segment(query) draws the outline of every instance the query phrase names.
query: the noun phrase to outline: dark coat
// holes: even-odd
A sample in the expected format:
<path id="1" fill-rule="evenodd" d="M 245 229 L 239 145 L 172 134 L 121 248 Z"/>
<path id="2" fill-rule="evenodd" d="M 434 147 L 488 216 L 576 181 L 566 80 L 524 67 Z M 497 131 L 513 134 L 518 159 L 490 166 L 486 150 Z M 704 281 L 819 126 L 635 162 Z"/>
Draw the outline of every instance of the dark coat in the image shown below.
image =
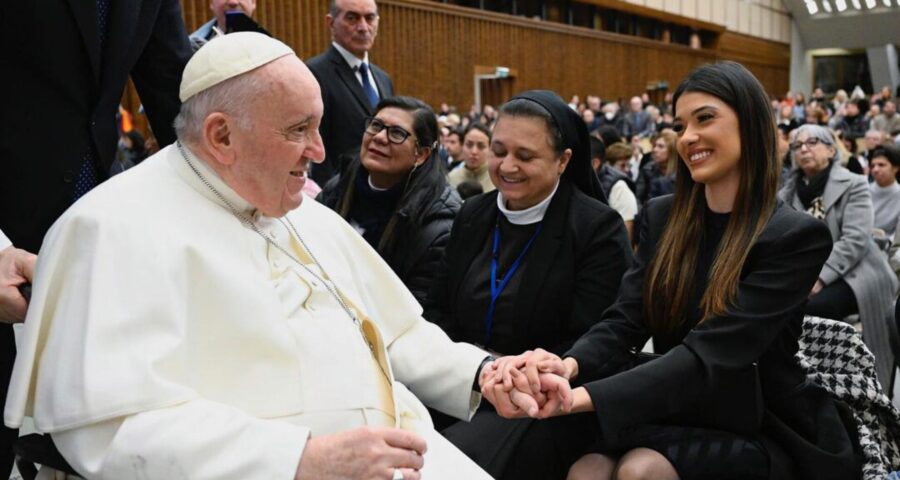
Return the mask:
<path id="1" fill-rule="evenodd" d="M 525 350 L 540 347 L 559 353 L 564 351 L 599 318 L 600 313 L 614 302 L 622 276 L 631 263 L 631 250 L 621 217 L 609 207 L 589 197 L 566 182 L 562 181 L 545 214 L 543 225 L 523 270 L 520 288 L 516 294 L 515 317 L 522 327 L 516 329 L 516 338 L 503 342 L 505 353 L 519 353 Z M 460 297 L 461 289 L 473 260 L 488 243 L 499 213 L 497 206 L 498 191 L 494 191 L 468 199 L 454 224 L 442 264 L 438 271 L 425 306 L 425 318 L 439 325 L 455 341 L 483 342 L 483 334 L 473 335 L 473 331 L 483 331 L 484 318 L 459 318 L 456 314 L 459 305 L 468 299 Z"/>
<path id="2" fill-rule="evenodd" d="M 451 227 L 462 202 L 455 190 L 446 184 L 440 195 L 432 198 L 425 198 L 424 192 L 413 192 L 400 202 L 394 215 L 398 223 L 396 228 L 397 242 L 390 250 L 379 249 L 379 253 L 419 302 L 423 304 L 429 288 L 438 271 L 439 265 L 450 236 Z M 317 198 L 321 203 L 336 211 L 348 188 L 352 183 L 360 166 L 358 159 L 354 159 L 346 166 L 344 171 L 327 183 Z M 429 203 L 421 216 L 420 226 L 415 225 L 412 221 L 411 209 L 423 203 Z M 435 157 L 428 161 L 439 161 Z"/>
<path id="3" fill-rule="evenodd" d="M 329 179 L 342 170 L 341 157 L 351 158 L 358 155 L 365 126 L 365 119 L 375 114 L 356 75 L 337 49 L 332 44 L 327 51 L 308 60 L 307 65 L 320 84 L 324 107 L 324 113 L 319 129 L 326 151 L 325 162 L 315 165 L 310 176 L 320 185 L 325 185 Z M 389 75 L 373 63 L 369 65 L 381 98 L 386 98 L 394 95 L 393 85 Z"/>
<path id="4" fill-rule="evenodd" d="M 78 0 L 31 0 L 3 2 L 0 8 L 0 40 L 6 52 L 3 74 L 0 78 L 0 91 L 6 92 L 6 103 L 0 111 L 0 156 L 4 163 L 3 186 L 0 190 L 0 228 L 17 247 L 37 252 L 47 229 L 72 202 L 74 187 L 85 152 L 93 148 L 98 158 L 102 181 L 114 160 L 118 138 L 116 115 L 128 77 L 132 76 L 160 145 L 165 146 L 175 140 L 172 122 L 180 107 L 178 91 L 183 69 L 191 53 L 178 0 L 151 0 L 110 2 L 109 31 L 105 50 L 101 56 L 95 2 Z"/>
<path id="5" fill-rule="evenodd" d="M 578 361 L 579 376 L 591 397 L 604 440 L 612 444 L 626 437 L 635 426 L 664 423 L 675 418 L 703 418 L 707 428 L 716 428 L 715 421 L 722 430 L 737 421 L 751 425 L 762 412 L 761 433 L 786 453 L 793 465 L 791 479 L 859 479 L 862 470 L 853 449 L 853 438 L 841 420 L 838 405 L 819 387 L 808 382 L 795 357 L 807 296 L 831 250 L 831 237 L 825 224 L 780 204 L 750 251 L 741 273 L 735 304 L 722 316 L 715 316 L 694 327 L 662 357 L 635 368 L 622 370 L 634 362 L 633 351 L 640 349 L 651 335 L 644 323 L 642 291 L 646 267 L 654 255 L 671 207 L 673 197 L 667 196 L 648 202 L 641 226 L 641 245 L 634 265 L 625 276 L 619 298 L 598 323 L 567 353 Z M 729 380 L 757 362 L 759 391 L 753 383 L 741 385 Z M 761 412 L 727 407 L 747 403 L 756 391 Z M 728 413 L 718 418 L 703 412 L 705 405 Z M 773 469 L 786 467 L 773 460 Z"/>

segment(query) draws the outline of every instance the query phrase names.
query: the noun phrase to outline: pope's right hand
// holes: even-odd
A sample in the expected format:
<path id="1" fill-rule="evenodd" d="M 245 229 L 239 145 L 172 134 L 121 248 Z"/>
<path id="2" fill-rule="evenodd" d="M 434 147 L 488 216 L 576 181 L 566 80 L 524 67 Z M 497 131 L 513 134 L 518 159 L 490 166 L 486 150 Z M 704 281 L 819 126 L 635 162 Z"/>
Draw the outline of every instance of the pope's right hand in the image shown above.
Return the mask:
<path id="1" fill-rule="evenodd" d="M 391 479 L 396 468 L 403 473 L 404 480 L 420 480 L 421 476 L 419 471 L 424 465 L 424 454 L 427 448 L 425 440 L 417 434 L 395 428 L 377 427 L 361 427 L 355 429 L 308 439 L 294 480 L 319 479 Z"/>
<path id="2" fill-rule="evenodd" d="M 37 257 L 29 252 L 10 246 L 0 250 L 0 323 L 14 323 L 24 321 L 27 308 L 27 302 L 18 289 L 20 285 L 31 282 Z"/>

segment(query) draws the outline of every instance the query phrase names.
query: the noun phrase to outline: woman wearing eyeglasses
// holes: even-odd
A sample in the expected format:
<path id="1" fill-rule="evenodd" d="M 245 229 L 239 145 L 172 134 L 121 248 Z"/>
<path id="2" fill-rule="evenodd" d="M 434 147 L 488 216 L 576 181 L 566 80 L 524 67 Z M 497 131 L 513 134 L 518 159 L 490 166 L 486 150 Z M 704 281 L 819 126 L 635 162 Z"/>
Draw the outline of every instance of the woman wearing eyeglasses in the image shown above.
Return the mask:
<path id="1" fill-rule="evenodd" d="M 370 245 L 377 250 L 420 303 L 424 300 L 447 241 L 452 223 L 461 205 L 459 197 L 446 181 L 444 170 L 437 157 L 436 144 L 439 134 L 434 112 L 428 105 L 415 98 L 401 96 L 381 99 L 373 117 L 367 120 L 359 156 L 348 163 L 339 176 L 329 181 L 317 199 L 336 211 L 360 232 Z"/>
<path id="2" fill-rule="evenodd" d="M 797 210 L 806 212 L 828 224 L 834 242 L 833 248 L 812 289 L 806 308 L 806 314 L 839 320 L 858 312 L 862 322 L 864 339 L 876 358 L 876 370 L 883 387 L 889 388 L 894 362 L 893 345 L 897 345 L 897 333 L 893 319 L 892 303 L 897 290 L 896 278 L 888 265 L 886 255 L 878 249 L 871 236 L 873 225 L 873 205 L 866 177 L 852 173 L 841 165 L 841 155 L 835 135 L 825 127 L 814 125 L 803 125 L 795 131 L 790 147 L 794 169 L 779 193 L 780 198 Z"/>

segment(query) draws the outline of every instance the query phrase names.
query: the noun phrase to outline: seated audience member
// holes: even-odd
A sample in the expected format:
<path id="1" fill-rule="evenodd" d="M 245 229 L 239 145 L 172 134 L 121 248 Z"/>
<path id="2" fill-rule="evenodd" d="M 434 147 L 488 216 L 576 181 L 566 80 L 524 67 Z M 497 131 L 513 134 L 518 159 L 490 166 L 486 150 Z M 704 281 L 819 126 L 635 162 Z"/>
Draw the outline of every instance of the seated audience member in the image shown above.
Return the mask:
<path id="1" fill-rule="evenodd" d="M 811 104 L 806 106 L 805 111 L 805 124 L 811 124 L 823 126 L 827 126 L 828 122 L 828 118 L 827 113 L 824 108 L 823 108 L 817 104 Z"/>
<path id="2" fill-rule="evenodd" d="M 869 186 L 871 192 L 874 214 L 874 228 L 879 229 L 883 232 L 887 241 L 894 240 L 898 217 L 900 217 L 900 178 L 900 150 L 892 146 L 882 146 L 874 149 L 871 153 L 870 169 L 874 180 Z"/>
<path id="3" fill-rule="evenodd" d="M 651 137 L 652 149 L 652 162 L 649 162 L 642 167 L 636 185 L 636 195 L 640 206 L 645 205 L 648 200 L 666 194 L 673 193 L 678 155 L 675 144 L 677 135 L 669 129 L 656 134 Z"/>
<path id="4" fill-rule="evenodd" d="M 181 86 L 182 109 L 175 123 L 179 140 L 136 168 L 119 175 L 82 197 L 51 227 L 40 253 L 33 292 L 5 413 L 6 424 L 18 426 L 25 415 L 33 416 L 38 430 L 50 434 L 65 459 L 86 478 L 146 479 L 346 479 L 489 478 L 478 467 L 433 431 L 425 407 L 414 394 L 442 411 L 465 419 L 474 412 L 473 381 L 487 354 L 474 346 L 451 342 L 440 329 L 422 319 L 420 306 L 374 249 L 333 211 L 300 194 L 310 162 L 322 162 L 325 150 L 318 132 L 323 106 L 316 79 L 288 46 L 259 33 L 233 33 L 207 42 L 186 65 Z"/>
<path id="5" fill-rule="evenodd" d="M 889 100 L 884 103 L 882 113 L 873 119 L 871 125 L 872 128 L 880 131 L 885 135 L 893 135 L 895 132 L 900 131 L 900 114 L 897 115 L 896 102 L 892 100 Z"/>
<path id="6" fill-rule="evenodd" d="M 862 110 L 862 106 L 866 106 L 867 102 L 861 99 L 852 99 L 844 104 L 844 115 L 833 124 L 833 128 L 841 133 L 844 138 L 854 140 L 864 137 L 866 131 L 868 127 L 868 123 Z"/>
<path id="7" fill-rule="evenodd" d="M 600 122 L 596 117 L 595 112 L 589 108 L 585 108 L 581 113 L 582 118 L 586 125 L 589 133 L 593 133 L 595 131 L 599 128 Z"/>
<path id="8" fill-rule="evenodd" d="M 776 125 L 781 126 L 786 126 L 791 130 L 795 129 L 798 125 L 798 121 L 794 116 L 793 105 L 789 103 L 783 103 L 779 108 L 779 114 Z"/>
<path id="9" fill-rule="evenodd" d="M 883 145 L 885 137 L 881 131 L 873 129 L 866 131 L 863 141 L 864 150 L 859 155 L 865 162 L 865 167 L 870 168 L 871 153 L 877 148 Z"/>
<path id="10" fill-rule="evenodd" d="M 451 171 L 461 164 L 463 159 L 463 146 L 462 133 L 456 128 L 447 127 L 449 129 L 444 142 L 444 147 L 447 153 L 447 167 L 448 171 Z"/>
<path id="11" fill-rule="evenodd" d="M 426 304 L 426 318 L 442 327 L 453 340 L 475 343 L 500 355 L 540 347 L 562 354 L 583 333 L 614 300 L 624 272 L 630 266 L 632 255 L 620 215 L 603 203 L 601 188 L 590 166 L 590 147 L 584 122 L 553 91 L 530 91 L 518 95 L 501 107 L 491 143 L 490 172 L 498 190 L 466 201 L 455 223 L 444 261 Z M 527 430 L 530 422 L 514 422 L 499 418 L 491 408 L 482 408 L 470 423 L 460 422 L 441 432 L 496 477 L 503 468 L 503 459 L 516 450 L 516 438 Z"/>
<path id="12" fill-rule="evenodd" d="M 892 343 L 896 341 L 896 331 L 888 328 L 893 314 L 892 308 L 897 288 L 897 282 L 887 263 L 884 253 L 880 251 L 872 239 L 873 217 L 872 197 L 865 177 L 853 174 L 841 165 L 840 150 L 835 146 L 836 138 L 827 128 L 813 125 L 803 125 L 794 132 L 791 148 L 795 169 L 779 193 L 780 198 L 793 208 L 823 221 L 830 230 L 834 246 L 809 294 L 809 301 L 804 309 L 807 314 L 839 320 L 858 312 L 863 326 L 863 336 L 876 358 L 876 369 L 883 387 L 889 387 L 893 367 Z"/>
<path id="13" fill-rule="evenodd" d="M 624 115 L 623 127 L 622 132 L 625 137 L 634 137 L 645 138 L 652 134 L 654 129 L 655 125 L 651 120 L 649 114 L 644 109 L 644 104 L 640 97 L 635 96 L 630 99 L 629 104 L 629 112 Z"/>
<path id="14" fill-rule="evenodd" d="M 832 245 L 827 226 L 778 202 L 776 195 L 779 172 L 771 111 L 762 85 L 742 66 L 728 61 L 695 69 L 678 87 L 673 100 L 680 157 L 675 194 L 650 201 L 642 216 L 641 243 L 634 266 L 626 274 L 616 302 L 564 357 L 538 350 L 493 362 L 497 369 L 487 378 L 482 390 L 504 416 L 562 416 L 537 422 L 513 460 L 517 479 L 563 478 L 572 460 L 584 455 L 569 470 L 569 479 L 794 479 L 853 480 L 862 477 L 854 421 L 844 419 L 846 409 L 809 380 L 795 357 L 806 298 Z M 660 356 L 646 361 L 635 354 L 650 336 Z M 572 380 L 580 386 L 569 391 Z"/>
<path id="15" fill-rule="evenodd" d="M 630 242 L 633 238 L 633 225 L 635 216 L 637 212 L 637 202 L 633 191 L 634 185 L 627 173 L 612 167 L 604 161 L 606 149 L 603 143 L 598 137 L 590 136 L 591 167 L 597 175 L 604 193 L 608 200 L 609 206 L 618 212 L 623 219 Z"/>
<path id="16" fill-rule="evenodd" d="M 483 189 L 480 183 L 476 181 L 472 180 L 466 180 L 459 184 L 456 188 L 457 192 L 463 201 L 471 197 L 484 193 Z"/>
<path id="17" fill-rule="evenodd" d="M 853 174 L 868 176 L 868 163 L 866 159 L 858 154 L 858 148 L 856 140 L 844 137 L 842 133 L 838 132 L 834 132 L 838 140 L 834 146 L 840 151 L 841 165 L 848 169 Z"/>
<path id="18" fill-rule="evenodd" d="M 630 169 L 633 150 L 633 146 L 621 141 L 606 146 L 604 152 L 604 164 L 607 164 L 616 170 L 628 176 L 630 173 Z M 628 184 L 630 188 L 636 188 L 634 183 L 629 176 L 629 182 Z"/>
<path id="19" fill-rule="evenodd" d="M 420 303 L 424 300 L 448 239 L 451 226 L 461 204 L 459 197 L 447 181 L 437 153 L 438 128 L 432 109 L 422 101 L 409 97 L 390 97 L 381 100 L 376 107 L 374 116 L 367 120 L 358 158 L 352 159 L 338 176 L 330 180 L 318 200 L 347 220 L 384 259 Z"/>
<path id="20" fill-rule="evenodd" d="M 471 180 L 479 182 L 486 193 L 495 189 L 488 171 L 488 159 L 492 132 L 488 127 L 480 123 L 472 123 L 465 131 L 462 144 L 463 163 L 448 174 L 448 178 L 451 186 L 455 187 L 464 181 Z"/>

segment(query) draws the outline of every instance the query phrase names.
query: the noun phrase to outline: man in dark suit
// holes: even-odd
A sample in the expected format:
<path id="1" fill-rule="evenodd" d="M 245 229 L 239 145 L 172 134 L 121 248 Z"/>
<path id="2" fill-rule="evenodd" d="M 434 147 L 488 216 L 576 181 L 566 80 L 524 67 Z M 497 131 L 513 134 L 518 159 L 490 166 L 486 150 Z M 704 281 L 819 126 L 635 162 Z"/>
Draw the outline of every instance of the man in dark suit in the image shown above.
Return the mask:
<path id="1" fill-rule="evenodd" d="M 332 33 L 332 46 L 325 52 L 309 60 L 307 64 L 319 83 L 322 91 L 324 110 L 320 131 L 326 151 L 325 162 L 315 165 L 311 174 L 312 179 L 322 186 L 340 170 L 342 156 L 357 154 L 361 143 L 366 118 L 373 115 L 375 106 L 381 98 L 393 96 L 393 85 L 388 74 L 375 65 L 369 63 L 368 52 L 373 46 L 378 29 L 379 17 L 375 0 L 332 0 L 326 21 Z"/>
<path id="2" fill-rule="evenodd" d="M 0 255 L 25 251 L 37 252 L 48 228 L 77 198 L 106 178 L 115 154 L 118 137 L 115 116 L 130 73 L 161 146 L 175 141 L 172 121 L 179 110 L 178 87 L 190 50 L 178 0 L 29 0 L 1 2 L 0 11 L 0 43 L 5 47 L 4 71 L 0 78 L 0 89 L 6 96 L 0 112 L 0 157 L 3 167 L 0 195 L 0 228 L 16 248 L 2 249 Z M 4 403 L 15 352 L 13 331 L 10 324 L 0 326 L 0 398 Z M 7 478 L 12 467 L 11 445 L 18 432 L 3 428 L 0 432 L 0 478 Z M 3 287 L 9 287 L 7 272 L 0 272 Z"/>

